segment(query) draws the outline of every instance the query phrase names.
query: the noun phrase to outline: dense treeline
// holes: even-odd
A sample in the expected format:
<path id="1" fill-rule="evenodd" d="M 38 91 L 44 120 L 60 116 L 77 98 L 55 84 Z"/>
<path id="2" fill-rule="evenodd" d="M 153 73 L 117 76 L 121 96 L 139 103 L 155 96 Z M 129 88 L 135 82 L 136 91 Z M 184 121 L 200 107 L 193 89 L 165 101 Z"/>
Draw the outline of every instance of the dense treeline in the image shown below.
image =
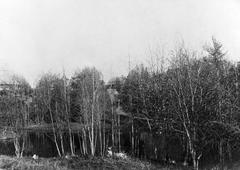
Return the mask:
<path id="1" fill-rule="evenodd" d="M 94 68 L 87 68 L 78 71 L 68 80 L 65 75 L 45 74 L 39 80 L 35 88 L 31 88 L 23 78 L 14 76 L 11 82 L 2 85 L 0 101 L 1 113 L 1 119 L 0 123 L 4 133 L 11 132 L 8 136 L 12 136 L 14 143 L 16 156 L 20 157 L 27 153 L 27 134 L 31 132 L 48 133 L 53 141 L 59 157 L 69 153 L 73 154 L 105 156 L 108 146 L 112 147 L 113 152 L 124 151 L 133 156 L 142 158 L 168 162 L 174 159 L 178 162 L 188 163 L 197 170 L 200 162 L 212 157 L 223 166 L 226 161 L 232 161 L 236 158 L 238 142 L 239 134 L 239 120 L 240 98 L 239 94 L 240 72 L 240 64 L 234 64 L 227 60 L 221 44 L 213 38 L 212 45 L 205 47 L 204 52 L 200 54 L 191 51 L 182 46 L 173 51 L 170 56 L 164 58 L 172 58 L 165 70 L 162 64 L 155 69 L 139 65 L 132 69 L 126 77 L 119 77 L 105 83 L 100 72 Z"/>

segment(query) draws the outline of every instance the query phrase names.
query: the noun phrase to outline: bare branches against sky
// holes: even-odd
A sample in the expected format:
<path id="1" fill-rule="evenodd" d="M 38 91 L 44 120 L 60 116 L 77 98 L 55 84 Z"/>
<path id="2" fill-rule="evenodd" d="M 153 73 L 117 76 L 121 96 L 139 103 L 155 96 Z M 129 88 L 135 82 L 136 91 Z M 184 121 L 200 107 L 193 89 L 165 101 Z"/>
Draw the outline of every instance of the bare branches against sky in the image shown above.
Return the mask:
<path id="1" fill-rule="evenodd" d="M 236 0 L 209 0 L 197 1 L 183 0 L 179 1 L 175 0 L 123 0 L 119 1 L 115 0 L 49 0 L 21 0 L 10 0 L 6 1 L 0 1 L 0 61 L 6 64 L 13 70 L 25 76 L 30 82 L 34 82 L 38 75 L 47 71 L 60 72 L 64 66 L 69 76 L 74 69 L 88 65 L 94 65 L 103 72 L 105 79 L 111 78 L 109 77 L 128 73 L 128 56 L 130 55 L 133 62 L 144 62 L 147 60 L 146 51 L 149 46 L 156 46 L 156 44 L 166 44 L 171 47 L 180 36 L 190 47 L 197 48 L 201 48 L 206 41 L 210 41 L 212 35 L 221 41 L 228 50 L 232 60 L 236 59 L 240 56 L 240 52 L 238 46 L 240 43 L 240 3 Z"/>

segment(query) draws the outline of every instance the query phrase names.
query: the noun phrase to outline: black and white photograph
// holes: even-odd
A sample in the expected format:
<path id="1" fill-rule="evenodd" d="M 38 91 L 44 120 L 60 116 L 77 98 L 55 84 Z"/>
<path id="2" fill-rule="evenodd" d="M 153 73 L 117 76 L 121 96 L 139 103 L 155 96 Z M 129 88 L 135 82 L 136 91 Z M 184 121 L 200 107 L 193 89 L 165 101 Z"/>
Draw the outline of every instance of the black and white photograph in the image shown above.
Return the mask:
<path id="1" fill-rule="evenodd" d="M 240 170 L 240 0 L 100 0 L 0 0 L 0 170 Z"/>

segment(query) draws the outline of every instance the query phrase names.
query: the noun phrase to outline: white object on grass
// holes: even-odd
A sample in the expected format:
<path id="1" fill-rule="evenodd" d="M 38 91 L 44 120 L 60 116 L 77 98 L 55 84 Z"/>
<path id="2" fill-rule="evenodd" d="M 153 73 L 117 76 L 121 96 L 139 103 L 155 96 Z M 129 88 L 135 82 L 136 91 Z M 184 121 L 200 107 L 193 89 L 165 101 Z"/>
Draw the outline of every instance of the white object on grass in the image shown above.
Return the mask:
<path id="1" fill-rule="evenodd" d="M 112 148 L 110 147 L 108 147 L 107 154 L 108 152 L 107 156 L 110 156 L 108 157 L 112 156 Z"/>
<path id="2" fill-rule="evenodd" d="M 169 164 L 176 164 L 176 162 L 177 161 L 173 160 L 168 161 L 171 163 Z"/>
<path id="3" fill-rule="evenodd" d="M 126 153 L 120 152 L 118 153 L 114 153 L 114 156 L 119 157 L 117 158 L 127 159 L 127 157 Z M 110 157 L 113 155 L 112 148 L 110 147 L 108 147 L 107 154 L 108 152 L 107 156 Z"/>
<path id="4" fill-rule="evenodd" d="M 67 159 L 71 159 L 71 156 L 68 154 L 66 154 L 65 157 Z"/>
<path id="5" fill-rule="evenodd" d="M 127 159 L 127 155 L 125 153 L 119 152 L 121 153 L 116 153 L 116 156 L 123 159 Z"/>
<path id="6" fill-rule="evenodd" d="M 35 160 L 38 160 L 39 159 L 38 155 L 35 154 L 31 157 Z"/>

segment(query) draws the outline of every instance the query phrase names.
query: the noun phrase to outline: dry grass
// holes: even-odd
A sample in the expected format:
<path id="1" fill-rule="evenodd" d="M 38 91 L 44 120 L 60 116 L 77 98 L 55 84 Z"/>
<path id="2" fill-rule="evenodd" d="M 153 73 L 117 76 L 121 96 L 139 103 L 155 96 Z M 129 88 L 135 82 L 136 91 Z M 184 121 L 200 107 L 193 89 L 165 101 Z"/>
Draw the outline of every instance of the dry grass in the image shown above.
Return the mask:
<path id="1" fill-rule="evenodd" d="M 22 170 L 60 170 L 65 170 L 69 169 L 65 166 L 60 166 L 61 161 L 56 159 L 57 160 L 51 159 L 40 159 L 37 161 L 36 161 L 31 158 L 26 157 L 24 158 L 20 158 L 5 156 L 0 156 L 0 169 Z"/>
<path id="2" fill-rule="evenodd" d="M 56 158 L 39 158 L 38 162 L 29 157 L 20 158 L 5 156 L 1 155 L 3 156 L 0 156 L 0 170 L 2 169 L 13 170 L 73 170 L 77 169 L 88 170 L 129 170 L 143 170 L 156 169 L 149 163 L 131 159 L 129 160 L 116 159 L 106 158 L 92 158 L 86 159 L 78 157 L 70 159 L 71 160 Z"/>
<path id="3" fill-rule="evenodd" d="M 5 170 L 79 170 L 77 169 L 86 170 L 191 170 L 191 167 L 173 166 L 169 166 L 153 165 L 148 162 L 137 160 L 139 159 L 128 158 L 130 159 L 119 159 L 105 158 L 101 158 L 97 157 L 89 158 L 76 157 L 71 159 L 51 158 L 39 158 L 38 162 L 29 157 L 19 158 L 1 155 L 0 156 L 0 170 L 4 169 Z M 223 169 L 228 170 L 239 170 L 240 168 L 239 162 L 231 166 L 227 166 Z M 201 168 L 201 170 L 219 170 L 219 166 L 210 166 L 212 167 Z"/>

